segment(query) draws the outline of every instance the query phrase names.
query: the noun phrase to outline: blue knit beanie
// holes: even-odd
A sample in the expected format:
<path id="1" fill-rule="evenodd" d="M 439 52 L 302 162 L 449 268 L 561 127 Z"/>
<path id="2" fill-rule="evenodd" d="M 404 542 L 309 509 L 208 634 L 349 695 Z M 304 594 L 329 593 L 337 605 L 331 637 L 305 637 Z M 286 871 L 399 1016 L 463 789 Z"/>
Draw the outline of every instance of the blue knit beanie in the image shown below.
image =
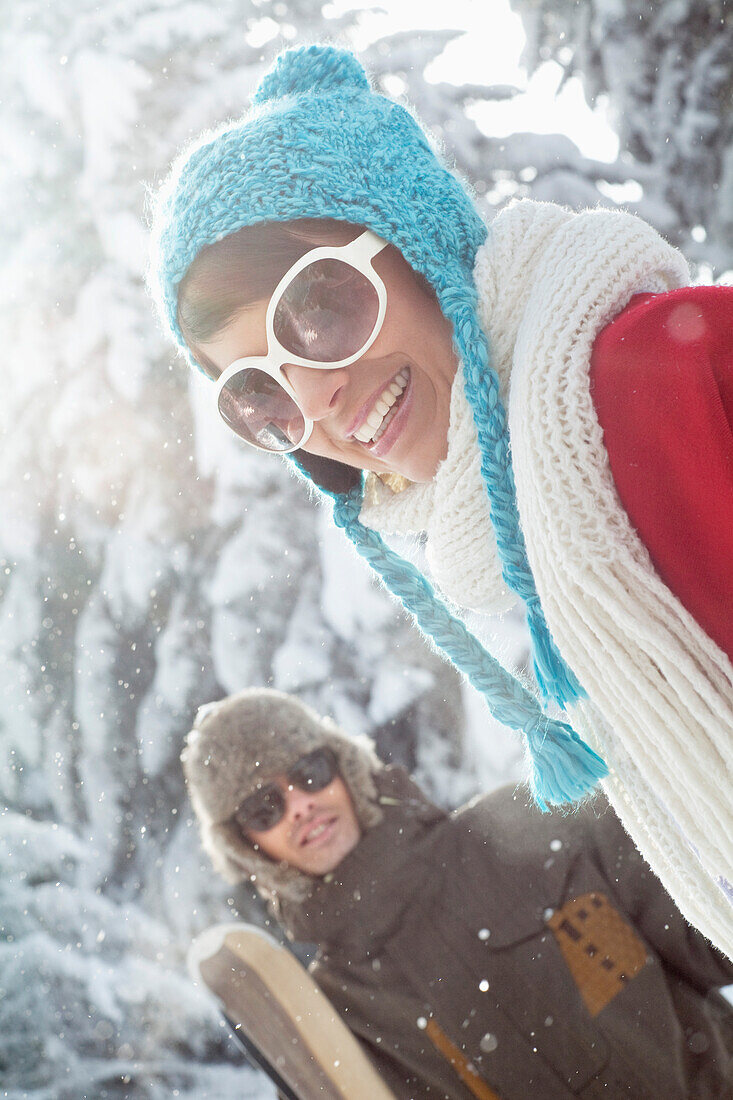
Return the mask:
<path id="1" fill-rule="evenodd" d="M 474 413 L 490 507 L 504 579 L 525 603 L 534 653 L 535 674 L 544 697 L 564 706 L 584 694 L 573 673 L 564 663 L 549 633 L 527 558 L 517 510 L 504 411 L 486 337 L 479 322 L 472 266 L 488 231 L 460 182 L 442 164 L 409 111 L 372 91 L 363 68 L 349 52 L 325 46 L 309 46 L 283 52 L 255 92 L 252 108 L 243 120 L 207 134 L 176 163 L 158 198 L 153 229 L 154 255 L 150 282 L 161 312 L 179 347 L 193 364 L 177 320 L 178 286 L 201 249 L 250 224 L 306 218 L 331 218 L 365 226 L 396 247 L 434 289 L 444 315 L 452 322 L 455 346 L 463 365 L 466 395 Z M 568 725 L 546 716 L 535 698 L 492 657 L 436 597 L 427 580 L 359 521 L 364 479 L 356 473 L 347 492 L 328 474 L 329 463 L 314 463 L 296 452 L 293 457 L 301 472 L 333 499 L 335 520 L 424 631 L 487 698 L 492 713 L 504 723 L 525 733 L 532 761 L 531 784 L 538 804 L 572 802 L 586 794 L 607 771 L 604 763 Z"/>

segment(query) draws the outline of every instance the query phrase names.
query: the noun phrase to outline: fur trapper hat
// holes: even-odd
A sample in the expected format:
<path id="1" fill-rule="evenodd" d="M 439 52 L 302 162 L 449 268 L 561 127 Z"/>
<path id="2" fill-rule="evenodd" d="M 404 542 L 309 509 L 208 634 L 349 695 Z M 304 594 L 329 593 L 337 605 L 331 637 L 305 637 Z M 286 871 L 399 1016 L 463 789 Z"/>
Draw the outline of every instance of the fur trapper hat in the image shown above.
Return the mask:
<path id="1" fill-rule="evenodd" d="M 288 770 L 300 757 L 322 746 L 330 748 L 337 758 L 340 774 L 352 798 L 356 816 L 363 830 L 373 827 L 383 819 L 373 775 L 383 768 L 368 737 L 349 737 L 328 718 L 324 718 L 292 696 L 270 689 L 250 688 L 199 709 L 181 758 L 189 792 L 199 823 L 202 842 L 216 869 L 232 884 L 250 879 L 268 900 L 287 897 L 291 901 L 301 900 L 312 886 L 312 877 L 286 864 L 277 864 L 245 839 L 232 817 L 242 802 L 257 786 Z"/>

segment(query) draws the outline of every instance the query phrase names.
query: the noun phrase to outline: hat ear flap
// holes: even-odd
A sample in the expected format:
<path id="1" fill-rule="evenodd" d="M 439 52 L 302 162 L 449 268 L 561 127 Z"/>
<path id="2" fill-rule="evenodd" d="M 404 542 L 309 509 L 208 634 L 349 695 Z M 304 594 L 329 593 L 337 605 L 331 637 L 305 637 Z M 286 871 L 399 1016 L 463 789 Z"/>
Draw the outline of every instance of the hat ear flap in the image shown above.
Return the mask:
<path id="1" fill-rule="evenodd" d="M 209 856 L 216 871 L 232 884 L 236 884 L 250 878 L 256 862 L 256 853 L 232 821 L 213 824 L 202 824 L 201 829 L 202 846 Z"/>
<path id="2" fill-rule="evenodd" d="M 279 56 L 271 71 L 266 74 L 253 96 L 253 104 L 260 104 L 289 95 L 311 92 L 326 92 L 344 86 L 369 92 L 369 84 L 365 71 L 356 59 L 349 52 L 331 47 L 315 45 L 288 50 Z"/>
<path id="3" fill-rule="evenodd" d="M 332 459 L 328 459 L 299 449 L 290 456 L 302 473 L 320 489 L 330 494 L 343 494 L 360 485 L 363 477 L 362 471 Z"/>

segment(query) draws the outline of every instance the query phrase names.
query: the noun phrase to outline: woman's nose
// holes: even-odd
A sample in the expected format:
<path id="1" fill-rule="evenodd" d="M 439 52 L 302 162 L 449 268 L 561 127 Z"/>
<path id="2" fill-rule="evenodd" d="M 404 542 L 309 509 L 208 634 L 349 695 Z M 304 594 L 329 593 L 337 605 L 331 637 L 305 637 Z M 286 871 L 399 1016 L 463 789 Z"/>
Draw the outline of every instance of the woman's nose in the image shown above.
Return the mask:
<path id="1" fill-rule="evenodd" d="M 298 820 L 303 816 L 311 812 L 313 797 L 311 792 L 302 790 L 294 786 L 288 786 L 286 789 L 286 803 L 288 816 L 294 820 Z"/>
<path id="2" fill-rule="evenodd" d="M 283 371 L 294 391 L 300 408 L 307 419 L 317 421 L 334 411 L 338 402 L 339 393 L 347 381 L 346 369 L 325 370 L 297 365 L 288 364 L 283 367 Z"/>

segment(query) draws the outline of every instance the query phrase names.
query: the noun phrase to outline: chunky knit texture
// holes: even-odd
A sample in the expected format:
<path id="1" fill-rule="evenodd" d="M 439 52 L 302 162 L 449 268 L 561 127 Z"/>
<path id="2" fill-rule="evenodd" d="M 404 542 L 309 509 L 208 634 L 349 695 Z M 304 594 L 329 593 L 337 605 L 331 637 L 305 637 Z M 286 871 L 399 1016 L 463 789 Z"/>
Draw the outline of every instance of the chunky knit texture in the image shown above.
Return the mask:
<path id="1" fill-rule="evenodd" d="M 733 908 L 725 901 L 725 883 L 733 881 L 732 811 L 733 671 L 729 661 L 661 581 L 618 500 L 589 389 L 589 358 L 595 336 L 639 291 L 664 292 L 689 281 L 685 261 L 648 226 L 627 214 L 597 211 L 574 215 L 553 206 L 525 201 L 506 210 L 493 223 L 490 243 L 478 251 L 475 273 L 482 321 L 491 333 L 496 367 L 508 405 L 517 494 L 530 562 L 553 635 L 587 690 L 591 700 L 574 708 L 572 723 L 613 767 L 605 788 L 624 824 L 687 918 L 728 954 L 733 953 Z M 452 420 L 446 469 L 439 468 L 433 494 L 410 514 L 410 529 L 428 531 L 428 550 L 434 527 L 449 520 L 439 507 L 437 488 L 443 478 L 453 478 L 452 450 L 464 441 L 458 412 Z M 362 518 L 385 532 L 399 524 L 408 491 L 392 498 L 384 487 L 379 505 L 362 509 Z M 483 531 L 487 512 L 467 479 L 466 492 L 457 491 L 466 521 Z M 496 563 L 487 561 L 483 605 L 498 611 L 503 602 L 495 587 Z M 435 577 L 447 593 L 462 581 L 460 553 L 451 576 L 449 555 Z"/>
<path id="2" fill-rule="evenodd" d="M 589 779 L 594 781 L 606 775 L 606 767 L 601 757 L 580 738 L 570 726 L 545 715 L 536 699 L 489 654 L 478 641 L 435 595 L 432 586 L 414 566 L 389 550 L 379 535 L 363 526 L 358 518 L 362 502 L 360 487 L 347 496 L 334 498 L 334 519 L 349 535 L 360 553 L 384 581 L 390 591 L 399 598 L 422 630 L 465 674 L 473 686 L 489 699 L 492 712 L 499 721 L 525 735 L 530 759 L 529 783 L 536 802 L 543 811 L 554 805 L 581 799 L 588 793 Z"/>
<path id="3" fill-rule="evenodd" d="M 461 607 L 492 614 L 506 610 L 516 602 L 516 594 L 505 584 L 491 519 L 489 501 L 481 473 L 481 459 L 472 409 L 466 397 L 464 382 L 459 373 L 452 389 L 447 455 L 430 485 L 412 484 L 396 495 L 373 475 L 368 475 L 365 502 L 360 514 L 362 522 L 383 534 L 427 533 L 426 555 L 433 577 L 442 594 Z M 486 331 L 490 331 L 493 365 L 499 380 L 501 401 L 507 406 L 517 326 L 524 312 L 532 283 L 531 273 L 546 244 L 559 227 L 574 218 L 570 212 L 556 205 L 522 202 L 501 214 L 493 223 L 489 242 L 477 252 L 475 277 L 479 292 L 479 315 Z"/>
<path id="4" fill-rule="evenodd" d="M 531 562 L 550 625 L 565 657 L 579 674 L 593 702 L 592 723 L 600 710 L 608 725 L 602 744 L 614 766 L 609 792 L 620 815 L 690 921 L 729 954 L 733 954 L 733 908 L 715 883 L 733 882 L 733 757 L 733 669 L 728 659 L 663 584 L 618 500 L 589 390 L 588 367 L 594 335 L 640 291 L 664 291 L 689 281 L 685 262 L 644 224 L 621 213 L 587 212 L 560 229 L 545 250 L 517 336 L 510 406 L 510 425 L 519 503 Z M 563 299 L 562 288 L 573 287 L 573 299 Z M 679 844 L 680 829 L 693 851 Z M 547 523 L 547 516 L 562 516 L 561 522 Z"/>
<path id="5" fill-rule="evenodd" d="M 435 288 L 447 317 L 472 304 L 473 288 L 471 274 L 476 251 L 487 231 L 460 182 L 440 164 L 423 131 L 405 108 L 371 92 L 363 69 L 349 52 L 314 45 L 282 53 L 254 95 L 252 109 L 241 122 L 204 134 L 178 159 L 158 195 L 153 222 L 153 259 L 148 283 L 162 317 L 183 352 L 190 358 L 177 319 L 177 288 L 201 249 L 250 224 L 317 217 L 332 218 L 366 226 L 397 246 L 413 268 L 423 274 Z"/>
<path id="6" fill-rule="evenodd" d="M 550 635 L 529 565 L 517 511 L 505 415 L 485 333 L 477 314 L 477 297 L 472 274 L 476 252 L 487 231 L 461 184 L 439 161 L 420 128 L 407 110 L 371 92 L 363 70 L 349 53 L 317 45 L 282 54 L 255 94 L 253 111 L 240 123 L 207 135 L 177 163 L 160 195 L 154 225 L 155 268 L 151 281 L 162 315 L 182 349 L 183 341 L 177 318 L 177 286 L 202 248 L 247 225 L 268 220 L 290 220 L 302 217 L 332 217 L 367 226 L 398 247 L 411 266 L 432 284 L 444 315 L 451 321 L 479 442 L 480 462 L 504 583 L 524 601 L 534 649 L 535 670 L 542 693 L 563 705 L 582 696 L 582 688 L 562 659 Z M 564 724 L 544 718 L 541 737 L 536 736 L 536 703 L 465 631 L 459 640 L 451 634 L 450 658 L 474 680 L 493 685 L 484 691 L 493 713 L 513 713 L 512 726 L 525 732 L 533 759 L 533 787 L 541 804 L 572 800 L 589 791 L 607 768 Z M 362 524 L 348 520 L 341 524 L 351 539 L 423 624 L 432 618 L 422 601 L 435 598 L 416 585 L 417 574 L 393 555 L 378 564 L 383 547 L 375 547 Z M 354 500 L 337 501 L 337 513 L 346 518 Z M 476 660 L 485 662 L 485 676 L 477 675 Z"/>

